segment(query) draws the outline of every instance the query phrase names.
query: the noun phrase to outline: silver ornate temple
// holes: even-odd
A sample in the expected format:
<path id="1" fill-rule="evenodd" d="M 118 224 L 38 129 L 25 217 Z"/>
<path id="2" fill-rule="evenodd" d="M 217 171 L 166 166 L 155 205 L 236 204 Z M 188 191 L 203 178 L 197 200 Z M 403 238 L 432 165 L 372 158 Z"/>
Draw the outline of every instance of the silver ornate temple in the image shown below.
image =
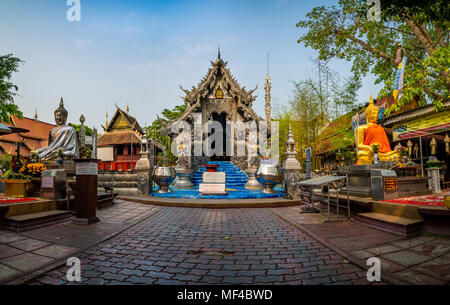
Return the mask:
<path id="1" fill-rule="evenodd" d="M 207 74 L 198 85 L 190 90 L 187 90 L 180 87 L 185 93 L 183 100 L 187 106 L 186 110 L 180 118 L 169 123 L 162 131 L 164 133 L 172 137 L 176 136 L 171 129 L 177 122 L 184 121 L 188 122 L 191 127 L 191 156 L 187 156 L 188 168 L 196 169 L 202 166 L 208 161 L 214 160 L 231 161 L 237 166 L 244 170 L 248 167 L 251 160 L 248 159 L 248 131 L 245 136 L 246 146 L 246 151 L 245 156 L 236 156 L 237 140 L 237 136 L 234 132 L 234 139 L 227 138 L 225 132 L 223 134 L 223 152 L 222 156 L 217 156 L 207 157 L 203 152 L 203 156 L 194 156 L 194 141 L 199 139 L 198 135 L 194 136 L 194 116 L 196 113 L 201 114 L 201 119 L 203 123 L 212 120 L 220 122 L 224 131 L 226 130 L 226 121 L 246 123 L 244 122 L 255 121 L 258 127 L 260 121 L 265 121 L 270 122 L 270 77 L 267 75 L 265 86 L 266 99 L 265 104 L 267 117 L 265 119 L 257 115 L 251 107 L 256 98 L 253 94 L 257 87 L 252 90 L 248 90 L 237 82 L 227 67 L 227 63 L 221 59 L 219 50 L 217 59 L 212 62 Z M 227 146 L 234 145 L 234 150 L 235 154 L 232 156 L 226 156 Z M 203 131 L 202 136 L 203 142 L 208 136 L 207 132 Z"/>

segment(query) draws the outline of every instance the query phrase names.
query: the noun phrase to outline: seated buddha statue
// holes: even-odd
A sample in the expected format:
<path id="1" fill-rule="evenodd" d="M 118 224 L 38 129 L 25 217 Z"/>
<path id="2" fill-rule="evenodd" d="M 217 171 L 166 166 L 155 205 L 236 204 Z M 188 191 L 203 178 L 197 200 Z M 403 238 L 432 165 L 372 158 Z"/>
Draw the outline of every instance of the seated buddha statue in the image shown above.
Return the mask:
<path id="1" fill-rule="evenodd" d="M 379 160 L 382 161 L 400 160 L 400 152 L 396 150 L 391 150 L 391 148 L 385 131 L 383 127 L 377 124 L 379 109 L 374 105 L 372 96 L 371 96 L 369 105 L 366 109 L 365 112 L 367 124 L 363 125 L 357 127 L 356 145 L 357 153 L 357 165 L 372 164 L 374 155 L 371 144 L 372 145 L 376 143 L 380 144 L 378 152 Z"/>
<path id="2" fill-rule="evenodd" d="M 78 146 L 77 135 L 75 129 L 71 126 L 67 126 L 66 124 L 68 113 L 63 104 L 63 100 L 62 97 L 59 106 L 54 112 L 55 120 L 57 126 L 50 130 L 49 134 L 48 147 L 41 148 L 35 151 L 38 155 L 39 159 L 43 161 L 50 161 L 58 159 L 58 149 L 61 148 L 62 150 L 62 159 L 69 159 L 78 158 L 79 154 L 79 150 Z"/>

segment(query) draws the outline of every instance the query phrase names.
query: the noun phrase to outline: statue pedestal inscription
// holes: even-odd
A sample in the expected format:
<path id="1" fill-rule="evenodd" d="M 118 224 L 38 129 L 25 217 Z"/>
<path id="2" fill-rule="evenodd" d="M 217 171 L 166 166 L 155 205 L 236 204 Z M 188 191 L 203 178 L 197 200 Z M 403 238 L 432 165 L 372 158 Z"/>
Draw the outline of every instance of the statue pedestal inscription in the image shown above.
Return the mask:
<path id="1" fill-rule="evenodd" d="M 75 218 L 72 223 L 88 225 L 100 221 L 96 216 L 97 200 L 97 187 L 98 165 L 98 159 L 75 159 L 76 167 L 76 183 L 75 206 Z"/>
<path id="2" fill-rule="evenodd" d="M 225 172 L 203 172 L 202 182 L 199 186 L 199 192 L 203 195 L 223 195 L 227 194 L 226 189 L 226 176 Z"/>
<path id="3" fill-rule="evenodd" d="M 370 169 L 371 179 L 371 191 L 373 200 L 389 200 L 398 198 L 397 183 L 397 176 L 395 170 L 379 169 Z"/>
<path id="4" fill-rule="evenodd" d="M 66 185 L 67 175 L 66 170 L 62 169 L 49 169 L 51 170 L 46 170 L 42 173 L 41 190 L 41 198 L 53 200 L 58 200 L 66 198 Z"/>

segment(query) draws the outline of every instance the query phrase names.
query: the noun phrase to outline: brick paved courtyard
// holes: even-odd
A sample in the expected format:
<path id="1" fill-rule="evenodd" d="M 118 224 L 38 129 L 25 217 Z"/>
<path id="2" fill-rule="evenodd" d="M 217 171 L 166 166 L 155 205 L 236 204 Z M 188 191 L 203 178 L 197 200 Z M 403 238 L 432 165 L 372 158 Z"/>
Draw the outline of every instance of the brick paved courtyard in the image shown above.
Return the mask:
<path id="1" fill-rule="evenodd" d="M 82 262 L 82 284 L 296 284 L 368 284 L 365 270 L 353 264 L 291 224 L 284 221 L 269 209 L 201 209 L 165 207 L 143 221 L 108 240 L 86 250 L 79 257 Z M 67 267 L 62 267 L 44 274 L 29 284 L 67 284 L 66 275 Z"/>

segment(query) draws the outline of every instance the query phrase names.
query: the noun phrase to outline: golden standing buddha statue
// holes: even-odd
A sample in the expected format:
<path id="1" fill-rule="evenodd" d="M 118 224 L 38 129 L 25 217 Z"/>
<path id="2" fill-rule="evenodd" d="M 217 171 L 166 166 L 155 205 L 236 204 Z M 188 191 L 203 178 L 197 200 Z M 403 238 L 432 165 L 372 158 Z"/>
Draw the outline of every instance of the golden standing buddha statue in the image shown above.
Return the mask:
<path id="1" fill-rule="evenodd" d="M 371 145 L 376 143 L 380 144 L 378 154 L 380 161 L 400 160 L 400 152 L 396 150 L 391 150 L 389 142 L 385 131 L 383 127 L 377 124 L 379 109 L 374 105 L 372 96 L 371 95 L 369 105 L 366 109 L 365 112 L 367 124 L 359 126 L 357 128 L 356 146 L 357 152 L 357 165 L 372 164 L 374 154 Z"/>

